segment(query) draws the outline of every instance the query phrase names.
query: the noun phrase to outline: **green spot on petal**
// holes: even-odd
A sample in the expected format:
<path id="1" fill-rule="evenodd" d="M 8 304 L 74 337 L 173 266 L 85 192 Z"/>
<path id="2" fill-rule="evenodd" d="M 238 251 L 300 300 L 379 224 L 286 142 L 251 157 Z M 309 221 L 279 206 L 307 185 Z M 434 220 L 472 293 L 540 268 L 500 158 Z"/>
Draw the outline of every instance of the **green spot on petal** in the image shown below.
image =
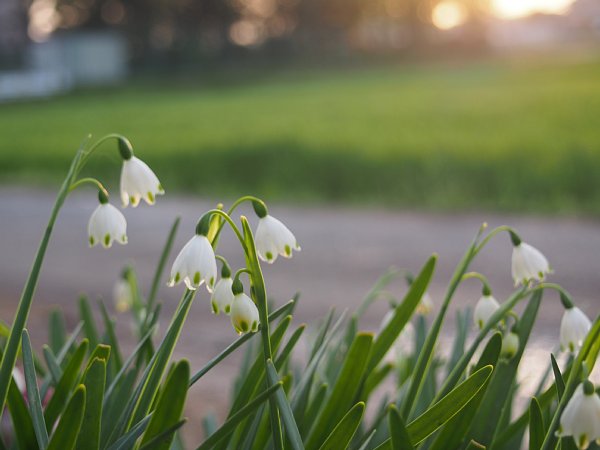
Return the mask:
<path id="1" fill-rule="evenodd" d="M 155 199 L 154 195 L 150 192 L 147 192 L 147 198 L 150 203 L 154 203 Z"/>
<path id="2" fill-rule="evenodd" d="M 268 260 L 272 260 L 273 258 L 273 254 L 270 252 L 266 252 L 266 255 L 265 255 L 267 259 Z"/>
<path id="3" fill-rule="evenodd" d="M 177 272 L 174 279 L 175 281 L 175 283 L 179 283 L 181 279 L 181 276 L 179 272 Z"/>
<path id="4" fill-rule="evenodd" d="M 247 332 L 248 330 L 248 323 L 245 321 L 241 321 L 240 324 L 240 328 L 243 332 Z"/>
<path id="5" fill-rule="evenodd" d="M 108 247 L 110 244 L 110 234 L 107 233 L 104 237 L 104 245 Z"/>
<path id="6" fill-rule="evenodd" d="M 95 240 L 93 236 L 90 236 L 89 238 L 89 242 L 90 246 L 94 246 L 95 244 Z"/>
<path id="7" fill-rule="evenodd" d="M 158 187 L 158 192 L 163 193 L 164 193 L 164 190 L 161 184 L 159 182 Z"/>
<path id="8" fill-rule="evenodd" d="M 229 314 L 231 309 L 230 305 L 226 305 L 224 309 L 224 312 L 227 314 Z"/>
<path id="9" fill-rule="evenodd" d="M 289 245 L 285 245 L 285 254 L 288 256 L 292 255 L 291 254 L 291 249 Z"/>
<path id="10" fill-rule="evenodd" d="M 218 307 L 215 302 L 211 302 L 212 310 L 213 314 L 219 315 L 219 311 Z"/>
<path id="11" fill-rule="evenodd" d="M 198 285 L 199 284 L 201 279 L 201 275 L 200 272 L 195 272 L 193 280 L 194 284 Z"/>

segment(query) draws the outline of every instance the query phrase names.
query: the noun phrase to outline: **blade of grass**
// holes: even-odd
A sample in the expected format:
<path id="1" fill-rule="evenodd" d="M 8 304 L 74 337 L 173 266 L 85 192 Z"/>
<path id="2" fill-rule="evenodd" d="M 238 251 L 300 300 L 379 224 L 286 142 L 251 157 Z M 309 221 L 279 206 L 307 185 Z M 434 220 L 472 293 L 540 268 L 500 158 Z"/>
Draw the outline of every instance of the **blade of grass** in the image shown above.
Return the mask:
<path id="1" fill-rule="evenodd" d="M 24 371 L 30 412 L 34 429 L 38 443 L 40 449 L 44 450 L 48 445 L 48 435 L 45 422 L 37 383 L 37 379 L 33 361 L 33 353 L 31 348 L 31 344 L 27 330 L 25 329 L 22 334 L 22 348 Z"/>
<path id="2" fill-rule="evenodd" d="M 365 407 L 364 402 L 360 402 L 355 405 L 349 411 L 336 426 L 332 432 L 328 437 L 319 450 L 343 450 L 347 449 L 361 422 Z"/>

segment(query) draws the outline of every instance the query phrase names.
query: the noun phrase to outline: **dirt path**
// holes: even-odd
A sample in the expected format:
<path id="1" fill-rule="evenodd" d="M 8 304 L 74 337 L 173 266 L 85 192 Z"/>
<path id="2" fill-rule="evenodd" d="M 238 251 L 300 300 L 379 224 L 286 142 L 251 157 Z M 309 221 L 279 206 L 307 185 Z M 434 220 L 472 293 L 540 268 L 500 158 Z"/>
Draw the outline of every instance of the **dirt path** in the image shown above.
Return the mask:
<path id="1" fill-rule="evenodd" d="M 431 253 L 438 252 L 439 262 L 430 292 L 439 303 L 456 264 L 481 223 L 486 220 L 491 227 L 506 223 L 517 227 L 524 240 L 541 249 L 547 256 L 555 271 L 551 279 L 564 285 L 573 295 L 578 305 L 592 317 L 600 313 L 600 224 L 593 221 L 520 217 L 483 214 L 445 215 L 375 210 L 363 211 L 322 207 L 293 209 L 272 204 L 270 213 L 284 221 L 295 233 L 303 250 L 291 260 L 282 260 L 263 268 L 269 292 L 279 305 L 297 291 L 303 293 L 295 320 L 311 323 L 334 305 L 341 309 L 355 307 L 378 277 L 390 266 L 417 271 Z M 29 324 L 36 345 L 44 340 L 47 311 L 56 304 L 62 306 L 71 325 L 77 320 L 76 299 L 82 291 L 93 297 L 110 297 L 113 284 L 125 263 L 132 263 L 136 267 L 143 287 L 148 285 L 171 223 L 178 214 L 183 218 L 175 247 L 177 251 L 192 234 L 198 216 L 217 202 L 173 197 L 159 198 L 156 206 L 127 209 L 129 244 L 107 250 L 87 247 L 87 221 L 97 202 L 92 192 L 75 195 L 69 199 L 57 223 L 44 266 Z M 40 191 L 0 188 L 0 319 L 10 322 L 53 202 L 53 195 Z M 208 296 L 204 290 L 194 303 L 176 355 L 189 358 L 194 368 L 198 368 L 236 337 L 226 318 L 212 316 L 209 311 Z M 498 236 L 478 258 L 473 268 L 489 276 L 495 295 L 501 300 L 511 292 L 510 265 L 511 246 L 507 236 Z M 234 357 L 205 378 L 192 393 L 190 417 L 197 425 L 200 416 L 212 408 L 219 412 L 237 361 Z M 561 310 L 555 295 L 547 295 L 535 331 L 536 346 L 530 357 L 544 360 L 557 341 Z M 163 284 L 159 296 L 165 305 L 162 324 L 166 323 L 182 292 L 182 287 L 168 288 Z M 479 295 L 479 286 L 474 281 L 458 289 L 456 306 L 474 305 Z M 221 251 L 237 268 L 243 261 L 231 233 L 224 233 Z M 363 327 L 375 330 L 385 310 L 385 303 L 374 305 L 365 318 Z M 405 291 L 404 282 L 395 282 L 389 289 L 400 297 Z M 128 330 L 124 317 L 119 320 L 120 332 L 126 337 Z M 199 442 L 199 426 L 193 426 L 192 442 Z M 445 331 L 450 334 L 453 322 L 449 319 Z M 252 212 L 245 210 L 252 223 L 256 222 Z"/>

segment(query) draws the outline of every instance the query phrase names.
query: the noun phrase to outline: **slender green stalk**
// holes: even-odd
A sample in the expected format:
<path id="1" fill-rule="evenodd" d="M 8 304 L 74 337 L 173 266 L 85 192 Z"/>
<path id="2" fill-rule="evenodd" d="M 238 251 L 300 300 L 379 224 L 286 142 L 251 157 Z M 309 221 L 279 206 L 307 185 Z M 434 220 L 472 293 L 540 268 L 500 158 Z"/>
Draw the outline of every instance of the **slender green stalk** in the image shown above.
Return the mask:
<path id="1" fill-rule="evenodd" d="M 265 285 L 254 241 L 253 235 L 248 222 L 246 218 L 242 215 L 241 219 L 246 250 L 246 263 L 251 272 L 250 275 L 253 289 L 252 293 L 259 311 L 260 329 L 262 340 L 265 371 L 269 370 L 269 361 L 273 360 L 270 338 L 267 297 Z M 283 444 L 282 429 L 276 400 L 273 398 L 269 398 L 270 409 L 269 407 L 274 446 L 277 449 L 283 449 Z"/>
<path id="2" fill-rule="evenodd" d="M 28 277 L 20 299 L 16 314 L 0 365 L 0 419 L 1 419 L 10 384 L 12 371 L 15 365 L 22 334 L 26 324 L 39 278 L 42 265 L 51 235 L 58 215 L 67 197 L 75 175 L 79 168 L 87 139 L 81 145 L 74 158 L 58 193 L 32 267 Z"/>

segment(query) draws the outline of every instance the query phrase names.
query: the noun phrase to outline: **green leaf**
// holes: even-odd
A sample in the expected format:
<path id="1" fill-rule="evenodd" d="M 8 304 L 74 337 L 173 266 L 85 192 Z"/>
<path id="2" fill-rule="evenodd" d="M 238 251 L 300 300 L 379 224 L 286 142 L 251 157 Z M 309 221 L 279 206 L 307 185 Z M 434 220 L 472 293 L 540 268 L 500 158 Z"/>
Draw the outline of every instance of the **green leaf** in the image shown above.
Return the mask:
<path id="1" fill-rule="evenodd" d="M 86 396 L 86 391 L 84 385 L 79 385 L 74 392 L 65 409 L 56 428 L 53 433 L 48 446 L 48 450 L 73 450 L 75 446 L 84 415 Z"/>
<path id="2" fill-rule="evenodd" d="M 80 450 L 98 450 L 100 447 L 100 439 L 104 392 L 106 380 L 107 358 L 94 357 L 88 366 L 84 374 L 82 382 L 86 389 L 86 403 L 83 421 L 81 426 L 81 430 L 76 447 Z"/>
<path id="3" fill-rule="evenodd" d="M 15 434 L 17 444 L 19 449 L 37 449 L 38 445 L 34 427 L 23 395 L 12 377 L 8 393 L 7 402 L 8 407 Z"/>
<path id="4" fill-rule="evenodd" d="M 151 405 L 155 398 L 162 378 L 167 367 L 193 300 L 195 291 L 186 291 L 181 303 L 165 336 L 151 360 L 139 386 L 141 387 L 140 393 L 131 399 L 136 401 L 129 421 L 128 426 L 144 418 L 147 414 Z"/>
<path id="5" fill-rule="evenodd" d="M 535 322 L 542 299 L 543 290 L 537 290 L 531 297 L 519 321 L 517 333 L 519 338 L 519 348 L 516 354 L 508 361 L 497 365 L 478 412 L 478 419 L 471 428 L 470 436 L 478 442 L 490 447 L 494 447 L 493 442 L 499 435 L 504 427 L 498 426 L 502 421 L 503 416 L 509 415 L 511 399 L 513 395 L 512 391 L 520 362 Z"/>
<path id="6" fill-rule="evenodd" d="M 187 421 L 186 419 L 182 419 L 165 429 L 145 444 L 141 446 L 140 450 L 152 450 L 162 448 L 166 442 L 172 443 L 176 435 L 175 434 Z M 174 449 L 172 445 L 166 448 Z"/>
<path id="7" fill-rule="evenodd" d="M 88 340 L 84 339 L 79 346 L 71 358 L 69 359 L 62 376 L 57 385 L 44 413 L 44 418 L 48 432 L 53 428 L 54 424 L 65 407 L 67 401 L 79 378 L 79 371 L 88 349 Z"/>
<path id="8" fill-rule="evenodd" d="M 118 340 L 116 335 L 114 321 L 110 317 L 106 308 L 106 307 L 102 301 L 98 302 L 103 320 L 104 325 L 108 343 L 111 349 L 111 359 L 107 362 L 110 364 L 114 364 L 114 370 L 118 372 L 121 368 L 123 364 L 122 360 L 123 361 Z M 111 374 L 115 374 L 112 371 Z"/>
<path id="9" fill-rule="evenodd" d="M 143 446 L 159 436 L 166 430 L 170 429 L 180 421 L 184 407 L 189 384 L 190 370 L 189 364 L 185 359 L 176 364 L 166 381 L 163 389 L 159 397 L 150 422 L 142 438 L 141 444 Z M 167 434 L 160 441 L 153 445 L 154 449 L 169 450 L 174 434 L 174 429 L 173 433 Z"/>
<path id="10" fill-rule="evenodd" d="M 317 388 L 315 393 L 312 398 L 310 403 L 308 403 L 305 413 L 303 410 L 304 415 L 302 431 L 301 435 L 305 436 L 312 426 L 318 416 L 325 401 L 328 390 L 328 385 L 324 383 Z"/>
<path id="11" fill-rule="evenodd" d="M 309 449 L 317 449 L 327 437 L 334 427 L 350 408 L 359 392 L 369 359 L 373 341 L 373 335 L 369 333 L 358 333 L 349 349 L 341 369 L 332 390 L 309 435 L 306 446 Z"/>
<path id="12" fill-rule="evenodd" d="M 349 411 L 336 426 L 332 432 L 328 437 L 319 450 L 344 450 L 348 447 L 360 424 L 362 419 L 365 407 L 364 402 L 360 402 L 355 405 Z"/>
<path id="13" fill-rule="evenodd" d="M 83 328 L 84 334 L 88 339 L 90 344 L 90 348 L 95 348 L 100 341 L 98 332 L 96 327 L 95 322 L 91 308 L 88 300 L 86 296 L 81 296 L 79 299 L 79 308 L 81 319 L 84 324 Z"/>
<path id="14" fill-rule="evenodd" d="M 44 344 L 43 349 L 43 354 L 53 382 L 56 385 L 62 376 L 62 370 L 59 363 L 55 357 L 50 347 Z"/>
<path id="15" fill-rule="evenodd" d="M 471 440 L 468 445 L 467 444 L 466 450 L 485 450 L 486 448 L 485 446 L 473 440 Z"/>
<path id="16" fill-rule="evenodd" d="M 445 424 L 444 428 L 439 432 L 429 450 L 444 450 L 457 448 L 465 438 L 477 413 L 491 379 L 490 377 L 469 403 L 457 414 Z M 497 332 L 492 335 L 482 353 L 474 369 L 475 371 L 489 365 L 496 367 L 500 354 L 502 342 L 502 333 Z"/>
<path id="17" fill-rule="evenodd" d="M 177 217 L 171 227 L 166 241 L 161 253 L 152 281 L 147 300 L 147 310 L 151 310 L 156 298 L 161 279 L 162 281 L 165 267 L 175 239 L 180 222 L 180 217 Z"/>
<path id="18" fill-rule="evenodd" d="M 27 390 L 27 395 L 29 403 L 29 407 L 36 437 L 38 444 L 41 449 L 45 449 L 48 445 L 48 435 L 44 419 L 40 396 L 38 390 L 37 379 L 33 359 L 33 354 L 29 337 L 27 330 L 25 329 L 22 334 L 22 348 L 24 371 Z"/>
<path id="19" fill-rule="evenodd" d="M 276 392 L 282 387 L 282 383 L 280 382 L 271 386 L 257 396 L 245 406 L 228 419 L 223 425 L 203 442 L 196 450 L 205 450 L 210 449 L 225 437 L 234 431 L 239 423 L 240 423 L 249 415 L 255 412 L 259 406 L 269 398 L 272 394 Z"/>
<path id="20" fill-rule="evenodd" d="M 443 398 L 414 420 L 406 427 L 409 434 L 413 445 L 417 445 L 438 429 L 459 412 L 477 393 L 485 384 L 489 378 L 493 370 L 492 366 L 485 366 L 474 373 Z M 378 450 L 391 449 L 391 442 L 389 438 L 377 448 Z"/>
<path id="21" fill-rule="evenodd" d="M 538 450 L 541 448 L 545 435 L 545 431 L 541 409 L 537 400 L 534 396 L 531 400 L 529 410 L 529 450 Z"/>
<path id="22" fill-rule="evenodd" d="M 303 450 L 304 446 L 290 405 L 284 391 L 280 389 L 274 394 L 281 416 L 285 429 L 287 432 L 287 437 L 291 445 L 294 450 Z M 269 360 L 267 363 L 267 376 L 270 385 L 275 385 L 280 382 L 277 372 L 273 363 Z"/>
<path id="23" fill-rule="evenodd" d="M 107 450 L 129 450 L 134 448 L 136 442 L 145 430 L 151 418 L 151 414 L 150 414 L 136 424 L 132 426 L 129 430 L 112 444 Z"/>
<path id="24" fill-rule="evenodd" d="M 388 411 L 388 426 L 391 442 L 391 446 L 392 450 L 414 450 L 409 434 L 397 408 L 392 403 Z"/>
<path id="25" fill-rule="evenodd" d="M 411 285 L 403 300 L 395 309 L 392 317 L 388 323 L 378 335 L 373 343 L 367 373 L 371 373 L 374 368 L 378 365 L 394 343 L 406 324 L 410 319 L 425 292 L 433 274 L 437 259 L 436 255 L 432 255 L 428 260 L 417 277 Z"/>
<path id="26" fill-rule="evenodd" d="M 50 347 L 55 355 L 57 354 L 64 345 L 66 341 L 66 327 L 64 317 L 61 309 L 57 309 L 51 310 L 49 318 L 49 337 Z"/>
<path id="27" fill-rule="evenodd" d="M 564 394 L 565 386 L 563 377 L 559 367 L 553 354 L 551 354 L 551 360 L 552 368 L 554 375 L 558 398 L 560 400 Z"/>

